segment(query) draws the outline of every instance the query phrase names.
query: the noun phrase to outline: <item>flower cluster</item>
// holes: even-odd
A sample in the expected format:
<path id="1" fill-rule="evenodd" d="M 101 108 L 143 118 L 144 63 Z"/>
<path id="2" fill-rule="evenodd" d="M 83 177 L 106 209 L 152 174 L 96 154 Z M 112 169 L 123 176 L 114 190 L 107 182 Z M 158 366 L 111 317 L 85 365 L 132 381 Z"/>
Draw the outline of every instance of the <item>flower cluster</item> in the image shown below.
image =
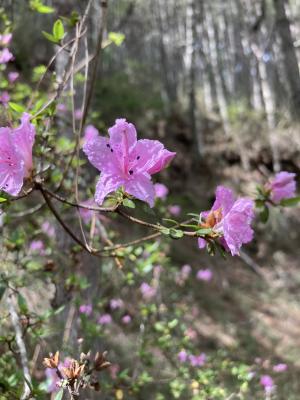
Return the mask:
<path id="1" fill-rule="evenodd" d="M 0 52 L 0 64 L 5 64 L 14 59 L 14 57 L 12 53 L 10 51 L 7 46 L 10 44 L 12 38 L 12 34 L 10 33 L 6 33 L 8 34 L 0 34 L 0 45 L 3 49 Z"/>
<path id="2" fill-rule="evenodd" d="M 117 119 L 115 125 L 108 130 L 109 134 L 109 138 L 96 136 L 94 132 L 87 134 L 83 149 L 89 160 L 101 173 L 100 179 L 96 188 L 95 201 L 101 205 L 108 194 L 122 187 L 129 194 L 140 200 L 147 202 L 153 208 L 155 196 L 155 189 L 150 176 L 165 168 L 174 157 L 176 153 L 171 152 L 165 149 L 162 143 L 156 140 L 137 140 L 137 135 L 136 130 L 133 124 L 129 123 L 124 119 Z"/>
<path id="3" fill-rule="evenodd" d="M 30 118 L 29 114 L 24 113 L 22 117 L 20 126 L 14 129 L 9 127 L 0 128 L 0 189 L 13 196 L 15 196 L 19 194 L 22 188 L 24 178 L 28 178 L 30 176 L 32 169 L 32 149 L 35 138 L 35 129 L 34 125 L 30 123 Z"/>
<path id="4" fill-rule="evenodd" d="M 254 202 L 249 198 L 240 198 L 235 201 L 233 191 L 223 186 L 218 186 L 216 192 L 216 198 L 212 208 L 210 211 L 202 212 L 200 215 L 200 227 L 212 229 L 212 236 L 215 236 L 219 238 L 219 243 L 223 246 L 225 250 L 230 252 L 233 256 L 239 254 L 239 251 L 242 245 L 251 241 L 253 237 L 253 231 L 250 225 L 254 217 Z M 198 240 L 199 248 L 204 248 L 207 243 L 206 239 L 200 238 Z"/>

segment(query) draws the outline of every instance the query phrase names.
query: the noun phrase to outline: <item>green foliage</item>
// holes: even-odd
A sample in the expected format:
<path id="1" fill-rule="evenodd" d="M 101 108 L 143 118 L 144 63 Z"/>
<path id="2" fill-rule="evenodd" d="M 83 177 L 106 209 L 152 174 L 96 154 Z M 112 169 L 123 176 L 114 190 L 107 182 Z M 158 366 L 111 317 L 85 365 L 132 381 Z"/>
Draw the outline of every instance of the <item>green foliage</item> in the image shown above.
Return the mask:
<path id="1" fill-rule="evenodd" d="M 48 6 L 44 4 L 42 0 L 30 0 L 30 5 L 31 9 L 39 13 L 44 14 L 49 14 L 54 12 L 56 10 L 52 7 Z"/>

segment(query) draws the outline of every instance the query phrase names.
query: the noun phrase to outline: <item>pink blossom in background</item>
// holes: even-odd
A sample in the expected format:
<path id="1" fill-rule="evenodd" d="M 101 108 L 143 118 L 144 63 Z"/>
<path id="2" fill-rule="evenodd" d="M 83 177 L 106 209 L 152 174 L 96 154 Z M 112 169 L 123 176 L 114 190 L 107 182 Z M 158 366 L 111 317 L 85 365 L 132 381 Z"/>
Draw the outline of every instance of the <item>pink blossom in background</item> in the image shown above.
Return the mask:
<path id="1" fill-rule="evenodd" d="M 74 112 L 74 116 L 76 120 L 78 120 L 82 119 L 83 115 L 83 113 L 81 109 L 76 109 Z"/>
<path id="2" fill-rule="evenodd" d="M 179 216 L 181 212 L 181 207 L 178 205 L 170 205 L 168 208 L 169 213 L 173 215 L 174 216 Z"/>
<path id="3" fill-rule="evenodd" d="M 7 107 L 8 105 L 9 100 L 10 102 L 10 97 L 8 92 L 7 91 L 3 91 L 0 96 L 0 102 L 5 106 L 3 107 Z"/>
<path id="4" fill-rule="evenodd" d="M 158 198 L 162 199 L 163 201 L 166 200 L 167 196 L 169 192 L 168 188 L 163 184 L 159 183 L 155 183 L 154 186 L 155 192 L 155 196 Z"/>
<path id="5" fill-rule="evenodd" d="M 186 351 L 185 350 L 181 350 L 178 354 L 178 359 L 181 363 L 185 363 L 187 361 L 188 357 L 188 355 Z"/>
<path id="6" fill-rule="evenodd" d="M 249 198 L 240 198 L 235 200 L 232 190 L 222 186 L 218 186 L 216 192 L 216 199 L 211 210 L 200 214 L 201 221 L 206 220 L 201 226 L 208 228 L 212 228 L 214 232 L 221 235 L 220 243 L 222 244 L 226 251 L 230 251 L 233 256 L 238 255 L 240 249 L 243 244 L 248 243 L 253 239 L 253 231 L 250 225 L 254 218 L 254 202 Z M 204 248 L 206 244 L 205 239 L 199 237 L 198 244 L 199 248 Z"/>
<path id="7" fill-rule="evenodd" d="M 61 103 L 57 104 L 57 108 L 56 106 L 57 111 L 63 113 L 67 111 L 67 107 L 64 103 Z"/>
<path id="8" fill-rule="evenodd" d="M 111 299 L 110 302 L 110 308 L 113 310 L 120 309 L 124 307 L 124 303 L 122 299 Z"/>
<path id="9" fill-rule="evenodd" d="M 112 364 L 109 368 L 110 374 L 112 379 L 116 379 L 117 377 L 117 375 L 120 370 L 120 366 L 117 364 Z"/>
<path id="10" fill-rule="evenodd" d="M 5 64 L 9 62 L 14 59 L 14 57 L 12 53 L 10 52 L 8 48 L 4 48 L 1 52 L 0 50 L 0 64 Z"/>
<path id="11" fill-rule="evenodd" d="M 29 250 L 34 253 L 41 255 L 44 255 L 45 253 L 45 246 L 43 242 L 44 241 L 39 240 L 35 240 L 31 242 L 29 246 Z"/>
<path id="12" fill-rule="evenodd" d="M 13 72 L 9 72 L 8 75 L 8 79 L 10 83 L 14 83 L 19 77 L 19 73 L 14 71 Z"/>
<path id="13" fill-rule="evenodd" d="M 12 39 L 12 33 L 8 33 L 6 34 L 0 34 L 0 45 L 4 47 L 4 46 L 8 46 L 10 43 Z"/>
<path id="14" fill-rule="evenodd" d="M 149 300 L 156 296 L 156 288 L 153 287 L 148 284 L 149 283 L 143 282 L 140 287 L 140 290 L 142 295 L 145 300 Z"/>
<path id="15" fill-rule="evenodd" d="M 110 193 L 123 186 L 126 192 L 140 200 L 148 203 L 151 208 L 154 204 L 155 194 L 154 186 L 151 180 L 151 175 L 160 171 L 173 159 L 176 153 L 170 152 L 164 148 L 163 144 L 156 140 L 137 140 L 137 135 L 136 130 L 133 124 L 129 123 L 124 119 L 117 119 L 115 125 L 109 129 L 109 138 L 98 136 L 85 142 L 83 149 L 89 160 L 101 173 L 100 178 L 96 187 L 95 199 L 98 204 L 102 204 L 106 196 Z"/>
<path id="16" fill-rule="evenodd" d="M 209 269 L 202 269 L 198 271 L 196 276 L 198 280 L 209 281 L 212 279 L 213 274 L 211 270 Z"/>
<path id="17" fill-rule="evenodd" d="M 131 316 L 129 315 L 124 315 L 122 318 L 122 323 L 128 325 L 126 324 L 130 324 L 132 320 Z"/>
<path id="18" fill-rule="evenodd" d="M 295 179 L 296 175 L 295 173 L 291 173 L 284 171 L 280 171 L 282 172 L 277 173 L 274 178 L 270 180 L 270 181 L 266 186 L 267 190 L 270 190 L 270 197 L 273 202 L 277 204 L 280 203 L 281 200 L 295 197 L 296 187 L 296 183 Z"/>
<path id="19" fill-rule="evenodd" d="M 79 211 L 79 213 L 85 224 L 89 224 L 93 217 L 93 216 L 96 212 L 87 208 L 81 208 L 80 206 Z M 82 205 L 88 207 L 97 207 L 97 205 L 93 199 L 90 199 L 80 203 Z"/>
<path id="20" fill-rule="evenodd" d="M 41 228 L 43 232 L 44 233 L 51 238 L 54 238 L 55 236 L 55 230 L 54 226 L 48 221 L 46 221 L 42 224 Z"/>
<path id="21" fill-rule="evenodd" d="M 288 367 L 287 364 L 283 363 L 280 363 L 273 366 L 273 371 L 276 372 L 281 373 L 279 372 L 284 372 L 286 371 Z"/>
<path id="22" fill-rule="evenodd" d="M 48 393 L 52 393 L 57 392 L 59 388 L 57 384 L 61 381 L 60 380 L 56 373 L 55 369 L 46 368 L 45 371 L 45 373 L 47 381 L 46 380 L 47 387 L 47 391 Z M 63 363 L 59 363 L 58 367 L 61 372 L 62 367 L 69 367 L 71 362 L 71 359 L 67 357 L 67 358 L 64 359 Z"/>
<path id="23" fill-rule="evenodd" d="M 195 330 L 192 328 L 188 328 L 185 332 L 185 337 L 186 335 L 189 339 L 193 340 L 196 340 L 198 335 L 196 330 Z"/>
<path id="24" fill-rule="evenodd" d="M 163 269 L 161 265 L 155 265 L 153 268 L 153 275 L 154 279 L 158 280 L 160 277 L 162 270 Z"/>
<path id="25" fill-rule="evenodd" d="M 95 140 L 98 136 L 99 135 L 99 131 L 93 125 L 89 125 L 85 128 L 84 135 L 84 141 L 87 142 Z"/>
<path id="26" fill-rule="evenodd" d="M 97 319 L 98 324 L 105 325 L 111 324 L 112 323 L 112 319 L 111 315 L 106 313 L 106 314 L 101 315 L 98 319 L 98 321 Z"/>
<path id="27" fill-rule="evenodd" d="M 205 353 L 201 353 L 201 354 L 197 356 L 195 355 L 189 355 L 189 361 L 191 365 L 195 367 L 199 367 L 204 365 L 206 361 L 206 357 L 207 358 Z"/>
<path id="28" fill-rule="evenodd" d="M 178 285 L 182 286 L 184 283 L 188 278 L 189 277 L 192 270 L 191 266 L 187 264 L 185 265 L 183 265 L 180 271 L 177 275 L 175 280 Z"/>
<path id="29" fill-rule="evenodd" d="M 14 129 L 10 128 L 0 128 L 0 189 L 13 196 L 15 196 L 19 194 L 22 188 L 24 178 L 29 177 L 32 167 L 32 149 L 35 138 L 35 129 L 29 120 L 29 115 L 24 113 L 22 117 L 20 126 Z"/>
<path id="30" fill-rule="evenodd" d="M 264 387 L 265 391 L 269 393 L 273 390 L 274 386 L 274 382 L 270 375 L 262 375 L 260 379 L 260 384 Z"/>
<path id="31" fill-rule="evenodd" d="M 86 316 L 90 316 L 92 313 L 93 309 L 92 304 L 82 304 L 84 305 L 80 305 L 79 310 L 80 313 L 86 315 Z"/>

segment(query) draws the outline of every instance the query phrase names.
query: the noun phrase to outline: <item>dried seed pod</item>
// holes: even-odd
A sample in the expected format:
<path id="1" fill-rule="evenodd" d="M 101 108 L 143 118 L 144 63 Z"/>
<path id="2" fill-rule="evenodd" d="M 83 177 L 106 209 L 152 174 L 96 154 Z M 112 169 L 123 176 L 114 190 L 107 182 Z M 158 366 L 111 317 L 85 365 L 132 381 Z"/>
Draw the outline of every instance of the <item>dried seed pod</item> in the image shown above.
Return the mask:
<path id="1" fill-rule="evenodd" d="M 58 367 L 59 361 L 59 351 L 57 351 L 54 355 L 50 354 L 49 356 L 51 357 L 47 358 L 44 358 L 43 363 L 44 366 L 48 368 L 55 369 Z"/>

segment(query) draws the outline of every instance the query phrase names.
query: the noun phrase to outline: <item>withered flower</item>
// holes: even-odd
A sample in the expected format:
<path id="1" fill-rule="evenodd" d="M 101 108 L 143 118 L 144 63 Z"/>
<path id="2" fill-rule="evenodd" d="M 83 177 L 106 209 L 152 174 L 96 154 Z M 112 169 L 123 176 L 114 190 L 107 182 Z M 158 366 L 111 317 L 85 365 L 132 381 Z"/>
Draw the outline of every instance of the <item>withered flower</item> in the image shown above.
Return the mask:
<path id="1" fill-rule="evenodd" d="M 50 353 L 49 356 L 51 357 L 47 358 L 44 358 L 43 363 L 43 364 L 46 368 L 55 369 L 58 367 L 59 361 L 59 351 L 57 351 L 54 355 Z"/>
<path id="2" fill-rule="evenodd" d="M 64 367 L 63 366 L 62 371 L 66 377 L 70 380 L 74 380 L 79 378 L 83 372 L 85 366 L 84 364 L 80 365 L 77 360 L 72 360 L 69 367 Z"/>
<path id="3" fill-rule="evenodd" d="M 94 370 L 99 371 L 100 371 L 107 368 L 112 364 L 106 360 L 107 351 L 106 353 L 106 351 L 102 353 L 97 352 L 95 356 L 94 363 Z"/>

